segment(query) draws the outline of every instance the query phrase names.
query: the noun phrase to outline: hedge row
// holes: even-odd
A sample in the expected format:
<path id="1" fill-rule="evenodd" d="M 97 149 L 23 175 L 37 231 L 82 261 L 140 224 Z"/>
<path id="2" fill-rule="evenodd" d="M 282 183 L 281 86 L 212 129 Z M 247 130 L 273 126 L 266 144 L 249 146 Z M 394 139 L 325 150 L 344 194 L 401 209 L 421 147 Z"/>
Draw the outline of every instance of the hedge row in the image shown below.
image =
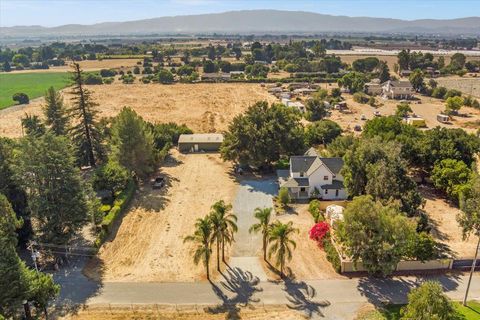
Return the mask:
<path id="1" fill-rule="evenodd" d="M 115 222 L 122 214 L 129 204 L 134 195 L 136 188 L 135 182 L 131 179 L 128 183 L 126 187 L 118 196 L 115 200 L 112 207 L 108 213 L 106 214 L 101 223 L 101 230 L 95 241 L 95 245 L 98 249 L 106 239 L 108 235 L 111 231 L 111 228 Z"/>
<path id="2" fill-rule="evenodd" d="M 334 245 L 333 244 L 330 236 L 323 238 L 323 248 L 326 254 L 327 259 L 332 265 L 332 266 L 337 273 L 341 273 L 341 263 L 339 255 Z"/>

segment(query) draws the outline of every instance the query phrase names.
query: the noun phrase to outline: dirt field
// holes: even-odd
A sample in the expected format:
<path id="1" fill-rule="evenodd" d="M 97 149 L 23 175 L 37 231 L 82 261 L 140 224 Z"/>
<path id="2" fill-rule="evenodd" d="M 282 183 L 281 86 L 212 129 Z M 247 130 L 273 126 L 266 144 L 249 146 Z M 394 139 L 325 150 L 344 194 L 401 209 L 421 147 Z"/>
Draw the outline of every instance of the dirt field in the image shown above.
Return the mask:
<path id="1" fill-rule="evenodd" d="M 99 104 L 100 116 L 114 116 L 125 106 L 129 106 L 136 110 L 146 120 L 154 122 L 175 122 L 188 125 L 191 129 L 197 132 L 216 132 L 225 130 L 234 116 L 244 111 L 252 104 L 260 100 L 275 101 L 276 99 L 267 93 L 266 89 L 257 84 L 177 84 L 171 85 L 149 84 L 135 84 L 127 85 L 119 83 L 108 85 L 89 86 L 94 100 Z M 43 98 L 32 100 L 28 105 L 10 107 L 0 111 L 0 136 L 17 137 L 22 135 L 20 120 L 26 113 L 40 115 L 41 107 L 44 102 Z M 70 96 L 65 93 L 65 100 L 68 105 Z"/>
<path id="2" fill-rule="evenodd" d="M 472 258 L 475 252 L 476 242 L 471 239 L 464 241 L 462 237 L 462 232 L 456 219 L 456 218 L 460 211 L 457 207 L 451 204 L 433 189 L 425 187 L 420 187 L 419 190 L 426 201 L 425 210 L 429 217 L 433 228 L 432 233 L 435 238 L 446 245 L 452 250 L 452 254 L 458 258 Z"/>
<path id="3" fill-rule="evenodd" d="M 480 119 L 480 110 L 467 107 L 462 107 L 460 113 L 464 116 L 454 116 L 450 124 L 439 123 L 436 119 L 436 115 L 445 109 L 445 103 L 438 99 L 417 95 L 421 103 L 412 100 L 411 107 L 414 113 L 425 119 L 427 128 L 433 128 L 437 126 L 452 128 L 464 128 L 467 132 L 474 133 L 480 127 L 476 124 Z M 359 119 L 363 113 L 368 120 L 374 117 L 373 112 L 378 111 L 383 115 L 393 115 L 399 102 L 398 100 L 386 100 L 379 97 L 375 98 L 380 107 L 376 108 L 372 107 L 367 104 L 361 104 L 353 101 L 353 96 L 349 94 L 341 94 L 346 100 L 350 113 L 342 113 L 333 109 L 330 119 L 338 123 L 345 130 L 352 131 L 354 126 L 358 124 L 363 127 L 366 122 Z M 331 89 L 334 85 L 323 84 L 322 87 Z"/>
<path id="4" fill-rule="evenodd" d="M 137 65 L 137 61 L 142 61 L 142 59 L 108 59 L 104 60 L 87 60 L 78 62 L 83 70 L 84 71 L 96 71 L 102 69 L 119 68 L 121 69 L 132 68 Z M 71 71 L 70 62 L 66 60 L 66 65 L 62 66 L 55 67 L 51 67 L 48 69 L 26 70 L 13 71 L 10 73 L 31 73 L 54 72 L 66 72 Z"/>
<path id="5" fill-rule="evenodd" d="M 251 308 L 243 308 L 233 316 L 226 313 L 216 313 L 214 314 L 196 310 L 186 311 L 167 311 L 159 310 L 151 311 L 137 310 L 133 311 L 128 309 L 120 310 L 106 308 L 102 309 L 98 308 L 91 310 L 80 311 L 78 314 L 65 316 L 60 319 L 68 320 L 101 320 L 105 319 L 118 320 L 148 320 L 154 319 L 169 320 L 216 320 L 231 319 L 254 320 L 284 320 L 282 319 L 295 320 L 306 319 L 307 317 L 300 312 L 288 309 L 284 306 L 269 306 L 267 311 L 263 307 Z M 156 309 L 152 307 L 151 309 Z"/>
<path id="6" fill-rule="evenodd" d="M 193 281 L 205 279 L 205 272 L 202 263 L 197 266 L 193 263 L 192 252 L 195 244 L 183 242 L 184 237 L 193 233 L 195 220 L 208 214 L 213 203 L 222 199 L 228 203 L 232 202 L 237 185 L 228 174 L 232 168 L 221 160 L 217 154 L 195 154 L 183 155 L 174 150 L 169 160 L 161 167 L 160 174 L 167 178 L 167 190 L 152 190 L 150 186 L 146 186 L 138 192 L 130 210 L 125 216 L 113 240 L 104 244 L 100 250 L 97 261 L 86 268 L 85 273 L 91 277 L 108 281 Z M 210 266 L 214 269 L 216 259 L 214 255 Z"/>
<path id="7" fill-rule="evenodd" d="M 315 241 L 311 240 L 308 233 L 314 224 L 313 219 L 308 211 L 308 204 L 293 204 L 292 209 L 289 214 L 272 217 L 273 222 L 277 219 L 284 223 L 292 221 L 295 228 L 299 228 L 299 233 L 294 234 L 292 238 L 296 243 L 297 247 L 293 252 L 292 260 L 285 265 L 291 269 L 295 278 L 304 280 L 315 279 L 340 279 L 345 277 L 335 272 L 335 271 L 326 257 L 324 250 L 318 247 Z M 269 278 L 277 279 L 279 277 L 270 270 L 265 263 L 265 269 Z M 263 261 L 262 257 L 259 259 Z"/>

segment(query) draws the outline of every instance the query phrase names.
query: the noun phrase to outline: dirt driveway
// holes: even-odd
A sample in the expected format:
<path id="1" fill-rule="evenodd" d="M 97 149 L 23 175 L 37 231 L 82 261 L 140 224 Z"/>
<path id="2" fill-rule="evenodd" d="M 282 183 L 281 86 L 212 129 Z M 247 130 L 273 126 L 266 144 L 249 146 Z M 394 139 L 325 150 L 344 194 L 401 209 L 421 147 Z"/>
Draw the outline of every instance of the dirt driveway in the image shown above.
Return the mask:
<path id="1" fill-rule="evenodd" d="M 222 161 L 217 154 L 181 154 L 174 150 L 159 172 L 167 178 L 167 186 L 165 190 L 152 190 L 150 186 L 146 186 L 138 192 L 131 209 L 125 216 L 116 234 L 111 242 L 106 242 L 100 251 L 96 268 L 87 270 L 88 275 L 107 281 L 192 281 L 204 279 L 204 268 L 202 264 L 196 266 L 193 262 L 192 254 L 193 244 L 183 242 L 184 237 L 193 233 L 195 220 L 208 214 L 213 203 L 222 199 L 229 203 L 233 201 L 237 185 L 230 175 L 230 165 Z"/>

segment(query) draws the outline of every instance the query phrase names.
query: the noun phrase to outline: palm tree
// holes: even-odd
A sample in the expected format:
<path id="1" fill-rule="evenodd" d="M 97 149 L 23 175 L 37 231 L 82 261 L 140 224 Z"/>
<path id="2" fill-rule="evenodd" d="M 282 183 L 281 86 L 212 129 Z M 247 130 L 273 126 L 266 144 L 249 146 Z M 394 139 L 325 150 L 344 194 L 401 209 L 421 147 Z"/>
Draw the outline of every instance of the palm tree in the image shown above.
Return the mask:
<path id="1" fill-rule="evenodd" d="M 289 238 L 292 233 L 300 231 L 293 227 L 293 222 L 289 222 L 285 224 L 281 223 L 280 221 L 276 221 L 272 226 L 269 233 L 269 237 L 268 241 L 272 244 L 269 250 L 269 258 L 273 255 L 277 256 L 276 257 L 275 265 L 280 267 L 281 276 L 283 279 L 284 273 L 283 271 L 286 259 L 291 260 L 292 256 L 292 248 L 290 247 L 296 248 L 296 243 Z"/>
<path id="2" fill-rule="evenodd" d="M 257 223 L 252 225 L 249 230 L 250 233 L 254 232 L 255 233 L 261 232 L 263 239 L 263 257 L 266 262 L 267 260 L 267 252 L 268 236 L 271 225 L 270 223 L 270 219 L 272 208 L 256 208 L 254 212 L 254 216 L 260 221 Z"/>
<path id="3" fill-rule="evenodd" d="M 212 210 L 210 214 L 210 220 L 212 224 L 213 231 L 212 242 L 216 240 L 217 246 L 217 268 L 220 272 L 220 244 L 222 249 L 222 261 L 225 261 L 224 254 L 225 256 L 225 242 L 230 243 L 234 241 L 234 234 L 238 229 L 236 224 L 237 218 L 234 214 L 230 213 L 232 206 L 228 204 L 228 206 L 222 199 L 212 205 Z"/>
<path id="4" fill-rule="evenodd" d="M 194 262 L 197 266 L 202 258 L 204 264 L 206 268 L 207 279 L 209 279 L 210 281 L 209 264 L 212 250 L 211 249 L 210 244 L 212 236 L 212 227 L 211 222 L 209 217 L 202 218 L 204 219 L 198 218 L 195 225 L 196 229 L 193 235 L 185 237 L 184 242 L 190 241 L 197 244 L 194 255 Z"/>

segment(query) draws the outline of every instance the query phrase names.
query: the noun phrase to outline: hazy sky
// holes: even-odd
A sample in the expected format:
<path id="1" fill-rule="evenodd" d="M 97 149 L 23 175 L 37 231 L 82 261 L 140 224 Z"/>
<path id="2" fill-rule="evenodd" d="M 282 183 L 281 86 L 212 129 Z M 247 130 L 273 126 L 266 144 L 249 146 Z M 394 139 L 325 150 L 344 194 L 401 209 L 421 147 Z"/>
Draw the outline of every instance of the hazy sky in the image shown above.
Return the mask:
<path id="1" fill-rule="evenodd" d="M 73 23 L 88 24 L 109 21 L 124 21 L 166 16 L 221 12 L 233 10 L 262 9 L 297 10 L 337 15 L 399 18 L 408 20 L 424 18 L 435 18 L 439 19 L 454 18 L 480 15 L 480 0 L 318 0 L 314 1 L 309 0 L 202 0 L 76 0 L 0 0 L 0 26 L 31 25 L 54 26 Z"/>

